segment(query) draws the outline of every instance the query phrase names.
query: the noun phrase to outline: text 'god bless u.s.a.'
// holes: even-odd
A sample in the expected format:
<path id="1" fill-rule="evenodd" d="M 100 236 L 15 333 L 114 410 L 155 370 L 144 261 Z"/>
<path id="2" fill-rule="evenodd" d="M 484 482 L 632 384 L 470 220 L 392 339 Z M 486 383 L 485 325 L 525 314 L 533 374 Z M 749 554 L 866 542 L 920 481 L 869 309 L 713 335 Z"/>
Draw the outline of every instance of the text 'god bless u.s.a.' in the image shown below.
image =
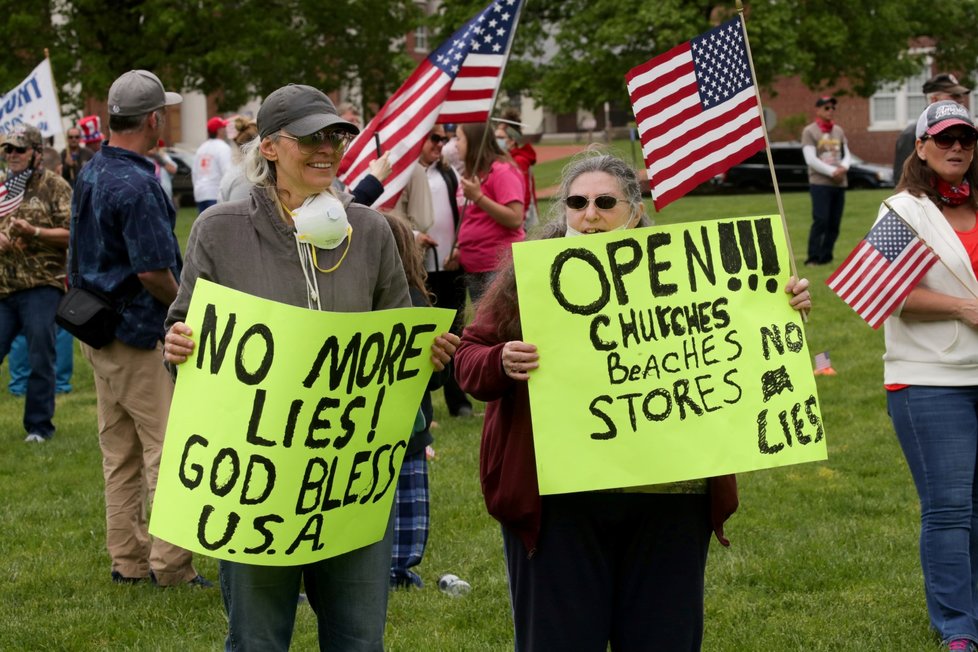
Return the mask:
<path id="1" fill-rule="evenodd" d="M 429 354 L 434 338 L 448 329 L 454 313 L 436 308 L 410 308 L 362 313 L 333 313 L 308 310 L 264 300 L 201 280 L 196 285 L 186 321 L 194 333 L 196 348 L 190 359 L 180 366 L 168 426 L 150 527 L 151 534 L 188 549 L 222 559 L 267 565 L 297 565 L 333 556 L 380 541 L 386 529 L 399 470 L 421 399 L 433 369 Z"/>

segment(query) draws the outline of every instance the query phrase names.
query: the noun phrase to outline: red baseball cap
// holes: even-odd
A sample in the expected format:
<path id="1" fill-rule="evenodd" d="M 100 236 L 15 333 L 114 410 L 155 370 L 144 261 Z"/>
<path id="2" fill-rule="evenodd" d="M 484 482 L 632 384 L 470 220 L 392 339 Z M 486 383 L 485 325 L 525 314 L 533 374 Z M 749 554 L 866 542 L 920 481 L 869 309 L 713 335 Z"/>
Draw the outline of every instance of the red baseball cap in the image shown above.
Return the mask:
<path id="1" fill-rule="evenodd" d="M 208 120 L 207 125 L 207 131 L 210 133 L 216 133 L 220 129 L 226 126 L 228 121 L 219 117 L 215 116 Z"/>

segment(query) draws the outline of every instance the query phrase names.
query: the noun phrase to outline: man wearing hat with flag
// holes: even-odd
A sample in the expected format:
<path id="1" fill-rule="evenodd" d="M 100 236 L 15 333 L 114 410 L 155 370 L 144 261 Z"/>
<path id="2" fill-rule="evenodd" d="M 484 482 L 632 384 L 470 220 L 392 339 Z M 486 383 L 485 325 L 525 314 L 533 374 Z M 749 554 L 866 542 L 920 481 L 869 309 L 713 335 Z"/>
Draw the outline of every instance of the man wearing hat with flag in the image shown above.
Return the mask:
<path id="1" fill-rule="evenodd" d="M 962 86 L 954 75 L 949 73 L 939 73 L 923 84 L 922 91 L 926 96 L 928 104 L 949 100 L 954 101 L 964 106 L 970 89 Z M 899 136 L 896 142 L 893 169 L 893 177 L 894 185 L 898 185 L 902 174 L 904 163 L 914 150 L 916 138 L 916 122 L 911 122 Z"/>
<path id="2" fill-rule="evenodd" d="M 70 272 L 72 286 L 101 293 L 112 302 L 121 316 L 112 341 L 98 349 L 83 343 L 81 349 L 93 368 L 98 401 L 97 410 L 105 487 L 107 549 L 111 558 L 111 581 L 128 585 L 149 579 L 161 586 L 185 584 L 201 587 L 212 586 L 193 568 L 191 552 L 148 535 L 146 512 L 155 491 L 173 384 L 162 362 L 165 316 L 177 293 L 182 261 L 174 231 L 176 212 L 155 175 L 155 166 L 147 156 L 163 133 L 166 106 L 181 103 L 181 95 L 167 91 L 153 72 L 134 70 L 121 75 L 110 87 L 108 98 L 110 144 L 106 144 L 80 172 L 75 184 L 71 215 Z"/>
<path id="3" fill-rule="evenodd" d="M 812 224 L 809 237 L 806 265 L 822 265 L 832 262 L 834 245 L 838 236 L 845 203 L 845 190 L 847 186 L 847 173 L 850 163 L 850 155 L 843 130 L 834 120 L 837 103 L 836 97 L 824 96 L 815 101 L 816 119 L 803 130 L 801 138 L 803 154 L 807 165 L 812 203 Z"/>
<path id="4" fill-rule="evenodd" d="M 25 335 L 30 371 L 27 383 L 23 422 L 27 442 L 42 443 L 54 436 L 56 339 L 55 314 L 64 289 L 71 193 L 71 188 L 61 176 L 40 166 L 43 147 L 41 132 L 32 125 L 20 124 L 7 134 L 2 146 L 8 165 L 8 176 L 0 186 L 0 362 L 9 352 L 14 339 L 21 331 Z"/>

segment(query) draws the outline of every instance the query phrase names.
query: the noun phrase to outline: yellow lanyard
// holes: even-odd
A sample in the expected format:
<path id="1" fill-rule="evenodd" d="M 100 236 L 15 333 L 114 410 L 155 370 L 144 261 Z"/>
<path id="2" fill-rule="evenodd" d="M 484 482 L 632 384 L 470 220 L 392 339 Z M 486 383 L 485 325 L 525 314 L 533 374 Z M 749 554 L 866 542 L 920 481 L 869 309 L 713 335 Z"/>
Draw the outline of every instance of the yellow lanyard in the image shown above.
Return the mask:
<path id="1" fill-rule="evenodd" d="M 318 266 L 317 253 L 317 248 L 309 242 L 309 244 L 312 254 L 313 263 L 317 270 L 323 273 L 330 273 L 336 270 L 344 261 L 349 251 L 352 241 L 352 225 L 348 224 L 346 237 L 347 245 L 339 261 L 331 268 L 324 270 Z M 295 213 L 286 206 L 277 193 L 275 193 L 276 198 L 280 206 L 290 217 L 294 217 Z M 294 219 L 293 220 L 293 228 L 294 226 Z"/>

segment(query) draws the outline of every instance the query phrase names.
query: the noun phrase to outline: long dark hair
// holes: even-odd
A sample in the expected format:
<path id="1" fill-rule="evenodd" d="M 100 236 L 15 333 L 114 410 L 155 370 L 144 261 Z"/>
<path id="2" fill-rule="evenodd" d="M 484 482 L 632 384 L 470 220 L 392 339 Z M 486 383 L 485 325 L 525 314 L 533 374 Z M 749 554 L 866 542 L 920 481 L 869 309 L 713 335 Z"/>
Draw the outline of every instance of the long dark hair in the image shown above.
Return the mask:
<path id="1" fill-rule="evenodd" d="M 409 287 L 418 291 L 426 299 L 428 306 L 432 305 L 431 296 L 427 289 L 426 284 L 427 273 L 424 267 L 420 250 L 412 230 L 406 221 L 395 216 L 384 214 L 394 236 L 395 241 Z"/>
<path id="2" fill-rule="evenodd" d="M 458 127 L 464 133 L 466 140 L 466 154 L 464 160 L 465 176 L 481 175 L 489 171 L 493 162 L 498 161 L 513 163 L 511 157 L 501 149 L 491 133 L 487 136 L 488 127 L 486 123 L 466 123 Z"/>
<path id="3" fill-rule="evenodd" d="M 908 157 L 904 163 L 900 181 L 896 188 L 897 193 L 905 190 L 916 197 L 928 197 L 938 208 L 942 208 L 944 204 L 937 189 L 938 176 L 928 164 L 918 156 L 915 149 Z M 971 195 L 967 204 L 973 209 L 978 210 L 978 158 L 973 150 L 972 160 L 964 176 L 965 180 L 969 182 L 971 190 Z"/>
<path id="4" fill-rule="evenodd" d="M 553 197 L 550 211 L 551 219 L 536 232 L 533 239 L 546 239 L 563 237 L 567 230 L 565 204 L 571 185 L 580 175 L 591 172 L 603 172 L 615 178 L 626 202 L 631 205 L 633 213 L 641 211 L 642 198 L 640 183 L 634 170 L 621 159 L 597 149 L 590 149 L 575 157 L 564 169 L 557 193 Z M 522 336 L 515 272 L 511 252 L 507 252 L 506 256 L 501 262 L 492 282 L 479 302 L 478 310 L 490 313 L 496 325 L 496 334 L 502 341 L 521 340 Z M 651 222 L 644 214 L 638 226 L 648 226 Z"/>

